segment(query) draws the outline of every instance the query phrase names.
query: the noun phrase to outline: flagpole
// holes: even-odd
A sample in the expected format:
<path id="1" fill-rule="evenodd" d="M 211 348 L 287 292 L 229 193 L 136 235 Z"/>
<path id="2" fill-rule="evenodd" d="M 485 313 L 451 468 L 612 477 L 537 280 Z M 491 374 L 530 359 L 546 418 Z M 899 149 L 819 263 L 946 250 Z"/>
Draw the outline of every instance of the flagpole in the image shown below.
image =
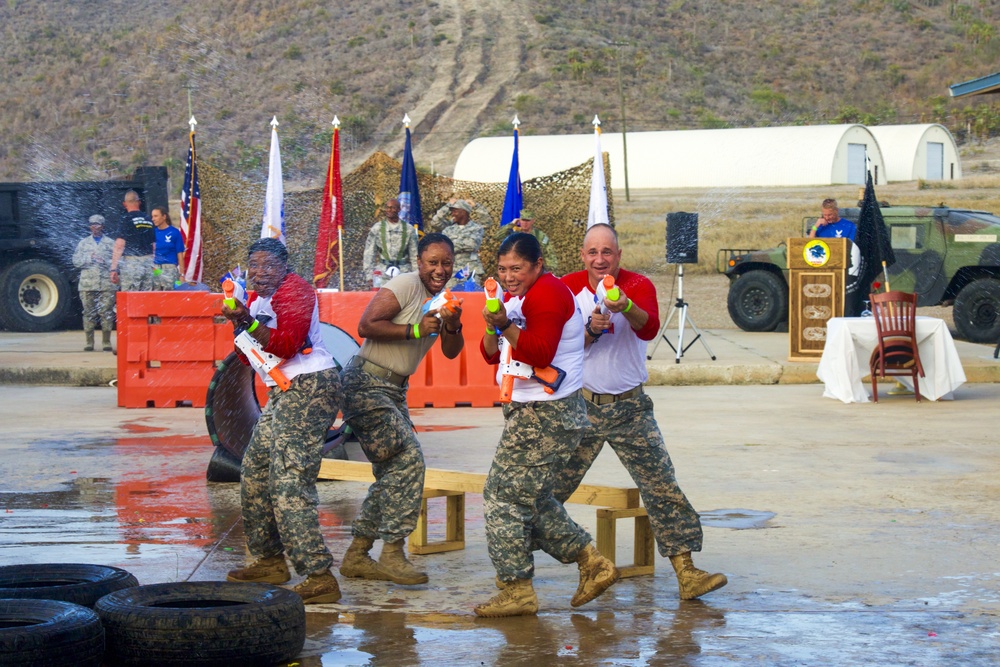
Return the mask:
<path id="1" fill-rule="evenodd" d="M 339 258 L 338 262 L 339 268 L 339 279 L 340 291 L 344 292 L 344 280 L 343 257 L 343 243 L 342 228 L 338 226 L 337 234 L 338 232 L 338 248 Z"/>
<path id="2" fill-rule="evenodd" d="M 344 290 L 343 238 L 343 237 L 342 224 L 337 226 L 338 258 L 339 288 L 342 294 Z M 332 137 L 331 154 L 331 162 L 339 157 L 339 155 L 335 156 L 335 152 L 334 147 L 339 145 L 338 136 L 340 123 L 339 118 L 336 114 L 332 122 L 334 129 Z M 337 220 L 337 211 L 336 206 L 343 206 L 343 201 L 334 201 L 335 206 L 331 212 L 333 220 Z M 332 199 L 334 186 L 332 177 L 329 186 L 331 191 L 330 194 Z"/>

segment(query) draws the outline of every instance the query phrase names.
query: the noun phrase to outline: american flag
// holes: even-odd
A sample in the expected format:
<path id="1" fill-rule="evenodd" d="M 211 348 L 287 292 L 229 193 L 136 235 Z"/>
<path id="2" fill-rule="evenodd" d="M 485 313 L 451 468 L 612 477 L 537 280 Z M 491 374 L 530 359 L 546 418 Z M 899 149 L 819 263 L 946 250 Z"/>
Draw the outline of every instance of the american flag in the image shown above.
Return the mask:
<path id="1" fill-rule="evenodd" d="M 198 182 L 195 142 L 195 134 L 192 124 L 183 186 L 181 194 L 181 229 L 187 251 L 185 255 L 185 266 L 183 270 L 183 279 L 187 282 L 202 282 L 203 274 L 202 229 L 200 197 L 200 190 Z"/>

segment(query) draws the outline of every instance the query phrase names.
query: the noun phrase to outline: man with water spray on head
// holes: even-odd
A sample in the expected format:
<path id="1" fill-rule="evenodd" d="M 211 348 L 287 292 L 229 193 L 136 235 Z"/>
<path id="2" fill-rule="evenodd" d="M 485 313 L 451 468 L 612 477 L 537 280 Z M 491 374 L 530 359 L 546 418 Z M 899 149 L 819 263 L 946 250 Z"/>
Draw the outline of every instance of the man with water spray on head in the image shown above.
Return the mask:
<path id="1" fill-rule="evenodd" d="M 318 519 L 316 482 L 320 468 L 325 437 L 340 408 L 342 397 L 339 375 L 333 357 L 323 344 L 319 323 L 318 299 L 311 284 L 288 269 L 288 251 L 279 239 L 261 238 L 250 245 L 248 256 L 249 291 L 245 303 L 234 297 L 225 298 L 221 313 L 232 322 L 236 337 L 250 336 L 249 347 L 236 346 L 242 361 L 250 365 L 247 353 L 259 359 L 281 359 L 277 372 L 264 373 L 259 363 L 255 368 L 268 388 L 268 402 L 257 421 L 241 463 L 241 506 L 248 551 L 253 560 L 248 566 L 228 572 L 228 581 L 283 584 L 291 579 L 285 555 L 293 562 L 296 572 L 307 577 L 292 589 L 308 604 L 337 602 L 342 594 L 330 568 L 334 560 L 323 540 Z"/>
<path id="2" fill-rule="evenodd" d="M 694 566 L 690 552 L 701 551 L 703 535 L 699 517 L 679 486 L 659 428 L 655 420 L 653 402 L 642 388 L 648 377 L 645 355 L 647 342 L 656 336 L 660 325 L 655 287 L 647 277 L 620 267 L 622 253 L 614 227 L 597 223 L 586 231 L 581 256 L 585 269 L 561 278 L 574 294 L 586 322 L 583 374 L 583 393 L 591 426 L 561 472 L 556 473 L 555 496 L 564 503 L 575 490 L 607 441 L 638 486 L 661 555 L 669 559 L 676 573 L 681 599 L 693 599 L 727 585 L 726 575 L 706 573 Z"/>

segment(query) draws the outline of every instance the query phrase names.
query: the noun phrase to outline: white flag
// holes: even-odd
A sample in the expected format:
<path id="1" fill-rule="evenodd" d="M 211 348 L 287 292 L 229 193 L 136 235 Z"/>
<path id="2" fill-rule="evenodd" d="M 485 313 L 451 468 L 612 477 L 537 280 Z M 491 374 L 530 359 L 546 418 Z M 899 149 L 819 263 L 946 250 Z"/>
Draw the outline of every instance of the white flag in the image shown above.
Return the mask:
<path id="1" fill-rule="evenodd" d="M 593 123 L 595 130 L 595 155 L 592 176 L 588 220 L 588 228 L 596 224 L 609 224 L 607 195 L 603 159 L 600 140 L 600 119 L 595 115 Z"/>
<path id="2" fill-rule="evenodd" d="M 276 238 L 286 244 L 283 203 L 283 181 L 279 142 L 276 129 L 279 124 L 275 116 L 270 123 L 272 128 L 268 176 L 261 234 L 261 238 Z"/>

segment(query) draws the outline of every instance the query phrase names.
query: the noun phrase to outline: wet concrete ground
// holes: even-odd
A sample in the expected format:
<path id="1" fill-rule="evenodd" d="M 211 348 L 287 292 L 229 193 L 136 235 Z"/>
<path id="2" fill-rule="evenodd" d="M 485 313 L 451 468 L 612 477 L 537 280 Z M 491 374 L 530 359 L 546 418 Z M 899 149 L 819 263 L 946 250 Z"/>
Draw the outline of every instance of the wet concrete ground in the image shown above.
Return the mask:
<path id="1" fill-rule="evenodd" d="M 296 663 L 307 665 L 994 665 L 1000 663 L 1000 448 L 997 444 L 999 384 L 962 386 L 953 402 L 917 403 L 910 397 L 893 397 L 876 404 L 845 405 L 821 397 L 821 385 L 650 387 L 682 487 L 703 515 L 706 548 L 694 561 L 705 570 L 726 572 L 731 584 L 699 601 L 679 602 L 668 560 L 657 557 L 655 576 L 624 580 L 599 599 L 575 611 L 568 603 L 576 587 L 577 570 L 539 554 L 536 583 L 541 609 L 538 618 L 476 620 L 471 607 L 494 594 L 493 575 L 486 553 L 480 496 L 467 498 L 467 549 L 412 559 L 430 572 L 430 584 L 412 587 L 339 578 L 345 595 L 340 604 L 309 607 L 307 645 Z M 0 564 L 64 562 L 107 564 L 129 569 L 142 584 L 220 579 L 244 558 L 237 485 L 207 484 L 203 477 L 211 450 L 200 409 L 123 410 L 115 407 L 115 389 L 3 386 L 0 452 Z M 502 425 L 499 410 L 459 408 L 414 411 L 428 466 L 486 472 Z M 328 544 L 338 560 L 350 541 L 350 524 L 366 491 L 363 483 L 321 482 L 321 521 Z M 626 485 L 628 476 L 609 450 L 604 452 L 586 481 Z M 571 514 L 593 533 L 595 508 L 570 504 Z M 619 562 L 628 562 L 629 521 L 618 526 Z M 443 534 L 443 503 L 432 507 L 431 531 Z"/>

